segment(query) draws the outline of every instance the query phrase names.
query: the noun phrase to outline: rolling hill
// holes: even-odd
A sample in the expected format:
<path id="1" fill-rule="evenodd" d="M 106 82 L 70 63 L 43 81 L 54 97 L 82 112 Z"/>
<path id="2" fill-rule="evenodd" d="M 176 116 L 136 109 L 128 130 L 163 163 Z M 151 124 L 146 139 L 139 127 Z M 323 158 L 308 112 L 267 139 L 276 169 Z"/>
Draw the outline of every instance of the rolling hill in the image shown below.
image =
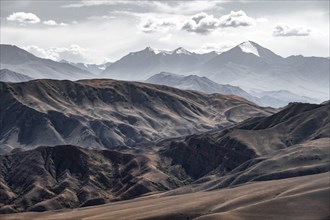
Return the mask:
<path id="1" fill-rule="evenodd" d="M 3 219 L 22 218 L 78 218 L 89 216 L 96 218 L 122 219 L 128 216 L 133 219 L 144 218 L 224 218 L 234 219 L 247 218 L 266 218 L 270 216 L 297 218 L 304 216 L 319 219 L 326 218 L 329 214 L 328 206 L 330 189 L 329 184 L 329 157 L 328 144 L 330 140 L 329 133 L 329 104 L 313 105 L 296 103 L 270 116 L 252 118 L 228 129 L 208 132 L 160 141 L 152 147 L 138 148 L 118 148 L 114 150 L 92 150 L 69 145 L 50 147 L 40 147 L 28 151 L 15 150 L 8 154 L 0 156 L 1 212 L 8 213 L 26 210 L 33 211 L 40 211 L 89 206 L 111 202 L 106 205 L 72 211 L 64 210 L 58 212 L 26 213 L 15 215 L 2 215 Z M 138 197 L 142 195 L 146 196 L 128 201 L 115 202 L 114 201 Z M 306 202 L 311 204 L 309 208 L 305 208 Z M 145 211 L 141 212 L 142 206 Z"/>
<path id="2" fill-rule="evenodd" d="M 185 91 L 169 87 L 142 83 L 108 80 L 84 80 L 75 82 L 69 81 L 45 80 L 36 80 L 23 83 L 0 83 L 0 97 L 7 106 L 0 109 L 1 116 L 0 121 L 2 128 L 0 132 L 0 143 L 3 149 L 10 149 L 18 147 L 29 148 L 44 145 L 54 145 L 71 144 L 85 147 L 102 148 L 110 148 L 121 145 L 132 146 L 143 143 L 152 142 L 165 138 L 181 136 L 228 126 L 252 117 L 269 115 L 276 110 L 269 108 L 262 108 L 242 98 L 234 96 L 226 96 L 218 94 L 204 94 L 192 91 Z"/>

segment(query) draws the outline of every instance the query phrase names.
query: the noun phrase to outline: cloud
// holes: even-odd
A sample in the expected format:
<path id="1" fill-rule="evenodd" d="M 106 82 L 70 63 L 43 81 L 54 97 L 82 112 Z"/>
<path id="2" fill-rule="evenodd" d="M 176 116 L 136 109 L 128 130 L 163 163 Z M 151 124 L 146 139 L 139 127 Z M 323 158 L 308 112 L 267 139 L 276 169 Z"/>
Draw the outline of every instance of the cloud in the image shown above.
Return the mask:
<path id="1" fill-rule="evenodd" d="M 219 19 L 215 18 L 214 17 L 213 15 L 209 15 L 203 12 L 200 13 L 195 15 L 182 26 L 182 30 L 185 30 L 189 32 L 192 32 L 204 34 L 210 32 L 210 31 L 218 28 L 219 26 Z"/>
<path id="2" fill-rule="evenodd" d="M 208 43 L 203 45 L 198 49 L 193 52 L 200 53 L 207 53 L 213 51 L 218 52 L 216 53 L 221 53 L 230 49 L 234 47 L 235 45 L 232 41 L 228 41 L 226 40 L 220 43 Z"/>
<path id="3" fill-rule="evenodd" d="M 41 19 L 36 15 L 32 13 L 18 12 L 14 12 L 14 13 L 8 16 L 6 20 L 16 22 L 22 25 L 31 24 L 36 24 L 41 22 Z M 63 23 L 57 23 L 56 21 L 52 20 L 47 20 L 42 22 L 44 25 L 53 26 L 66 26 L 69 24 Z"/>
<path id="4" fill-rule="evenodd" d="M 53 60 L 55 61 L 66 60 L 70 62 L 85 62 L 86 60 L 86 53 L 88 50 L 77 45 L 73 44 L 68 47 L 60 47 L 42 48 L 35 45 L 30 45 L 22 48 L 39 57 Z"/>
<path id="5" fill-rule="evenodd" d="M 268 19 L 263 17 L 261 17 L 254 20 L 258 23 L 263 23 L 268 22 Z"/>
<path id="6" fill-rule="evenodd" d="M 24 25 L 25 24 L 35 24 L 40 22 L 40 18 L 36 16 L 36 15 L 32 13 L 18 12 L 14 12 L 14 13 L 8 16 L 7 19 L 8 21 L 12 21 L 17 22 Z"/>
<path id="7" fill-rule="evenodd" d="M 226 28 L 231 27 L 235 28 L 243 26 L 243 27 L 255 25 L 256 23 L 255 19 L 248 17 L 244 11 L 241 10 L 236 12 L 232 10 L 229 14 L 221 16 L 220 18 L 216 18 L 212 15 L 210 15 L 204 12 L 199 13 L 193 16 L 192 16 L 190 20 L 186 21 L 182 27 L 182 31 L 183 30 L 190 32 L 193 32 L 201 34 L 206 34 L 212 31 L 213 30 L 220 28 Z"/>
<path id="8" fill-rule="evenodd" d="M 187 14 L 196 13 L 199 11 L 204 11 L 218 9 L 222 8 L 220 5 L 224 2 L 220 1 L 163 1 L 156 1 L 152 0 L 144 1 L 135 0 L 137 1 L 128 0 L 130 1 L 125 0 L 121 1 L 103 0 L 83 0 L 70 4 L 63 5 L 62 7 L 67 8 L 71 8 L 99 6 L 122 6 L 122 5 L 134 7 L 139 7 L 144 9 L 148 11 L 153 11 L 166 13 L 171 14 Z M 120 7 L 124 10 L 128 7 Z"/>
<path id="9" fill-rule="evenodd" d="M 164 32 L 168 31 L 170 28 L 174 27 L 178 26 L 177 25 L 176 21 L 168 19 L 151 17 L 148 17 L 141 22 L 141 30 L 145 33 Z"/>
<path id="10" fill-rule="evenodd" d="M 57 23 L 56 21 L 52 20 L 46 20 L 48 21 L 43 21 L 43 24 L 50 26 L 66 26 L 69 24 L 63 23 Z"/>
<path id="11" fill-rule="evenodd" d="M 280 36 L 284 37 L 297 36 L 309 36 L 311 32 L 311 30 L 307 28 L 303 27 L 291 27 L 287 25 L 276 25 L 274 28 L 273 32 L 273 36 L 277 36 L 276 37 Z"/>
<path id="12" fill-rule="evenodd" d="M 219 20 L 220 22 L 220 26 L 223 27 L 234 27 L 247 26 L 251 26 L 255 24 L 255 20 L 252 18 L 247 16 L 245 12 L 241 10 L 236 12 L 235 11 L 231 11 L 230 14 L 222 16 Z"/>
<path id="13" fill-rule="evenodd" d="M 173 35 L 173 34 L 170 33 L 165 36 L 161 38 L 159 38 L 159 42 L 160 41 L 166 42 L 164 41 L 170 41 L 172 39 Z"/>

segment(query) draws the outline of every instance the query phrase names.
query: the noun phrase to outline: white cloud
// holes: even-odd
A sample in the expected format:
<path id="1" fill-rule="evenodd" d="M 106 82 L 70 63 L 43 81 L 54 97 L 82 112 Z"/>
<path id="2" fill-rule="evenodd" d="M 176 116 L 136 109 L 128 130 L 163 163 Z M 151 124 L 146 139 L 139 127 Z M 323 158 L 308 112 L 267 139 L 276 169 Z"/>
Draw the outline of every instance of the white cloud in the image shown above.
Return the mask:
<path id="1" fill-rule="evenodd" d="M 171 19 L 151 17 L 146 17 L 148 18 L 142 19 L 141 26 L 141 30 L 146 33 L 163 32 L 167 32 L 169 29 L 177 26 L 177 22 L 175 20 Z"/>
<path id="2" fill-rule="evenodd" d="M 276 25 L 274 28 L 273 32 L 273 36 L 280 36 L 284 37 L 297 36 L 309 36 L 311 32 L 311 30 L 307 28 L 303 27 L 291 27 L 287 25 Z"/>
<path id="3" fill-rule="evenodd" d="M 252 18 L 247 16 L 245 12 L 241 10 L 240 10 L 236 12 L 235 11 L 231 11 L 230 14 L 220 17 L 219 22 L 220 20 L 220 26 L 223 27 L 235 27 L 246 26 L 250 26 L 255 25 L 255 20 Z"/>
<path id="4" fill-rule="evenodd" d="M 221 53 L 230 49 L 234 47 L 236 44 L 231 41 L 229 41 L 225 40 L 227 41 L 223 41 L 220 43 L 207 43 L 203 45 L 198 49 L 193 52 L 200 53 L 205 53 L 209 52 L 214 51 L 218 53 Z"/>
<path id="5" fill-rule="evenodd" d="M 64 60 L 66 60 L 70 62 L 85 62 L 86 60 L 86 54 L 85 54 L 88 50 L 79 46 L 80 45 L 74 45 L 74 44 L 67 47 L 60 47 L 42 48 L 35 45 L 30 45 L 22 48 L 24 49 L 38 57 L 49 59 L 57 61 Z"/>
<path id="6" fill-rule="evenodd" d="M 40 22 L 40 18 L 36 16 L 36 15 L 32 13 L 18 12 L 14 12 L 14 13 L 8 16 L 7 19 L 8 21 L 12 21 L 17 22 L 21 24 L 35 24 Z"/>
<path id="7" fill-rule="evenodd" d="M 188 21 L 183 25 L 182 29 L 187 31 L 190 32 L 194 32 L 204 34 L 210 32 L 210 31 L 218 28 L 220 24 L 219 21 L 220 20 L 216 18 L 215 19 L 213 15 L 209 15 L 203 12 L 200 13 L 195 15 Z"/>
<path id="8" fill-rule="evenodd" d="M 259 23 L 263 23 L 268 22 L 268 19 L 263 17 L 255 19 L 256 22 Z"/>
<path id="9" fill-rule="evenodd" d="M 48 21 L 43 21 L 43 24 L 50 26 L 67 26 L 67 24 L 65 23 L 57 23 L 56 21 L 52 20 L 46 20 Z"/>
<path id="10" fill-rule="evenodd" d="M 196 13 L 199 11 L 203 11 L 212 10 L 216 8 L 219 9 L 221 8 L 222 1 L 203 1 L 205 0 L 199 1 L 155 1 L 151 0 L 147 1 L 138 1 L 140 0 L 133 1 L 129 1 L 125 0 L 121 1 L 103 0 L 81 0 L 80 2 L 64 5 L 62 7 L 69 8 L 85 7 L 98 6 L 106 6 L 104 5 L 112 6 L 116 6 L 120 5 L 140 7 L 146 9 L 151 9 L 154 11 L 166 13 L 171 14 L 187 14 Z M 125 10 L 126 10 L 126 7 L 121 7 Z"/>
<path id="11" fill-rule="evenodd" d="M 199 13 L 193 16 L 190 20 L 186 21 L 182 27 L 182 30 L 185 30 L 189 32 L 193 32 L 201 34 L 206 34 L 212 31 L 213 30 L 220 28 L 226 28 L 231 27 L 235 28 L 243 26 L 243 27 L 255 25 L 256 23 L 255 19 L 248 17 L 244 11 L 241 10 L 236 12 L 232 10 L 229 14 L 221 16 L 220 18 L 216 18 L 212 15 L 210 15 L 204 12 Z"/>
<path id="12" fill-rule="evenodd" d="M 170 33 L 165 36 L 160 38 L 159 37 L 159 41 L 170 41 L 172 39 L 173 35 L 173 34 Z"/>

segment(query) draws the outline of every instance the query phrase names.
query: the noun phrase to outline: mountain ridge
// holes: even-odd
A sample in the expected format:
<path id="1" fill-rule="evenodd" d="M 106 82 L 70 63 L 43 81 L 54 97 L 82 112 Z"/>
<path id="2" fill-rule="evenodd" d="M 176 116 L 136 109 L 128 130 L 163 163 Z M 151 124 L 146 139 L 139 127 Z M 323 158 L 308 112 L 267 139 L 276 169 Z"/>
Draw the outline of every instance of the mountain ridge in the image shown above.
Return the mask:
<path id="1" fill-rule="evenodd" d="M 264 108 L 237 96 L 228 96 L 217 94 L 204 94 L 193 91 L 186 91 L 164 86 L 133 82 L 100 79 L 98 80 L 82 80 L 74 82 L 66 80 L 62 81 L 54 80 L 37 80 L 21 83 L 6 83 L 0 82 L 0 98 L 10 107 L 6 109 L 0 109 L 2 116 L 0 122 L 3 127 L 0 132 L 0 142 L 2 146 L 23 147 L 35 147 L 39 145 L 52 145 L 71 144 L 88 147 L 92 145 L 96 148 L 109 148 L 122 145 L 131 146 L 147 142 L 152 142 L 169 136 L 174 137 L 231 125 L 253 116 L 269 115 L 277 110 L 270 108 Z"/>
<path id="2" fill-rule="evenodd" d="M 41 211 L 97 205 L 118 200 L 134 198 L 143 195 L 138 201 L 148 197 L 165 198 L 170 195 L 178 198 L 208 191 L 214 194 L 222 193 L 235 188 L 242 189 L 250 186 L 252 191 L 259 191 L 271 182 L 277 187 L 284 182 L 291 182 L 301 178 L 310 180 L 315 178 L 322 182 L 322 186 L 326 184 L 325 192 L 329 192 L 328 180 L 318 178 L 326 176 L 329 171 L 329 157 L 328 144 L 330 139 L 329 134 L 329 105 L 316 105 L 297 103 L 293 103 L 282 110 L 270 116 L 253 118 L 226 129 L 209 131 L 178 138 L 172 138 L 156 143 L 152 148 L 92 149 L 88 149 L 70 145 L 54 146 L 44 146 L 29 150 L 17 150 L 0 156 L 0 182 L 3 189 L 0 199 L 0 213 L 9 213 L 27 210 L 32 211 Z M 298 190 L 294 184 L 286 188 L 286 193 Z M 279 194 L 273 191 L 261 201 L 273 196 Z M 27 188 L 23 193 L 21 184 L 25 184 Z M 321 189 L 317 184 L 314 189 Z M 166 211 L 167 216 L 173 213 Z M 307 127 L 309 134 L 305 135 Z"/>
<path id="3" fill-rule="evenodd" d="M 90 78 L 92 74 L 87 71 L 71 65 L 67 63 L 62 63 L 47 59 L 40 58 L 14 45 L 0 44 L 0 50 L 1 56 L 0 63 L 1 69 L 8 69 L 15 72 L 19 72 L 29 76 L 33 78 L 42 78 L 65 79 L 70 79 L 75 80 L 81 78 Z"/>

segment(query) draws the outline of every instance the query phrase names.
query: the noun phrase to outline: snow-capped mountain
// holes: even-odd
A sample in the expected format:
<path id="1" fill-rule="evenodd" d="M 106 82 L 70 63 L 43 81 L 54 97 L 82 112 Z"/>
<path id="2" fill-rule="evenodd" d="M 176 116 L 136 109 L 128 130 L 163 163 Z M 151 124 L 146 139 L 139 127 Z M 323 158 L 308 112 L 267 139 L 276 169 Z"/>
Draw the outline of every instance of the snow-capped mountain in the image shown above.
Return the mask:
<path id="1" fill-rule="evenodd" d="M 325 58 L 317 57 L 292 56 L 287 58 L 284 58 L 261 46 L 253 42 L 249 41 L 241 44 L 213 58 L 202 66 L 200 74 L 208 77 L 216 82 L 226 83 L 239 86 L 248 91 L 257 89 L 265 91 L 274 90 L 285 90 L 320 101 L 329 99 L 329 60 Z"/>
<path id="2" fill-rule="evenodd" d="M 204 54 L 199 54 L 192 52 L 190 52 L 185 49 L 180 47 L 172 51 L 160 50 L 156 50 L 150 47 L 147 47 L 143 50 L 139 51 L 130 53 L 119 60 L 115 62 L 105 70 L 102 74 L 104 77 L 108 77 L 116 79 L 131 80 L 145 80 L 155 74 L 163 71 L 168 72 L 176 72 L 185 74 L 189 73 L 193 74 L 197 70 L 199 70 L 204 63 L 217 55 L 217 53 L 213 52 L 208 53 Z"/>
<path id="3" fill-rule="evenodd" d="M 7 69 L 0 69 L 0 81 L 5 82 L 24 82 L 29 81 L 34 79 L 26 75 L 14 72 Z"/>
<path id="4" fill-rule="evenodd" d="M 246 41 L 220 54 L 213 52 L 205 54 L 199 54 L 187 51 L 183 48 L 178 48 L 172 51 L 156 50 L 148 47 L 141 51 L 131 53 L 115 62 L 102 73 L 101 76 L 117 79 L 130 80 L 145 80 L 157 73 L 162 72 L 172 72 L 181 74 L 185 76 L 195 74 L 199 76 L 205 76 L 217 83 L 238 86 L 248 92 L 253 90 L 270 91 L 287 90 L 293 93 L 310 98 L 319 102 L 329 99 L 329 59 L 320 57 L 291 56 L 287 58 L 282 57 L 252 41 Z"/>
<path id="5" fill-rule="evenodd" d="M 32 78 L 38 79 L 42 78 L 59 79 L 67 79 L 74 80 L 86 78 L 91 78 L 93 75 L 89 72 L 67 63 L 62 63 L 47 59 L 39 58 L 28 52 L 18 47 L 12 45 L 8 45 L 0 44 L 0 69 L 8 69 L 15 72 L 22 73 Z"/>
<path id="6" fill-rule="evenodd" d="M 101 73 L 112 64 L 112 62 L 108 62 L 101 64 L 96 64 L 78 63 L 74 63 L 64 60 L 59 61 L 62 63 L 68 63 L 81 69 L 84 70 L 88 71 L 97 76 L 98 75 Z"/>
<path id="7" fill-rule="evenodd" d="M 161 72 L 161 73 L 153 75 L 152 77 L 148 78 L 145 82 L 149 83 L 169 86 L 174 87 L 185 90 L 194 90 L 203 92 L 211 94 L 212 93 L 218 93 L 226 95 L 234 95 L 242 97 L 253 102 L 258 102 L 257 98 L 252 96 L 248 93 L 240 88 L 236 86 L 227 85 L 223 85 L 216 83 L 209 79 L 205 77 L 200 77 L 196 75 L 191 75 L 187 76 L 170 73 L 165 72 Z"/>

